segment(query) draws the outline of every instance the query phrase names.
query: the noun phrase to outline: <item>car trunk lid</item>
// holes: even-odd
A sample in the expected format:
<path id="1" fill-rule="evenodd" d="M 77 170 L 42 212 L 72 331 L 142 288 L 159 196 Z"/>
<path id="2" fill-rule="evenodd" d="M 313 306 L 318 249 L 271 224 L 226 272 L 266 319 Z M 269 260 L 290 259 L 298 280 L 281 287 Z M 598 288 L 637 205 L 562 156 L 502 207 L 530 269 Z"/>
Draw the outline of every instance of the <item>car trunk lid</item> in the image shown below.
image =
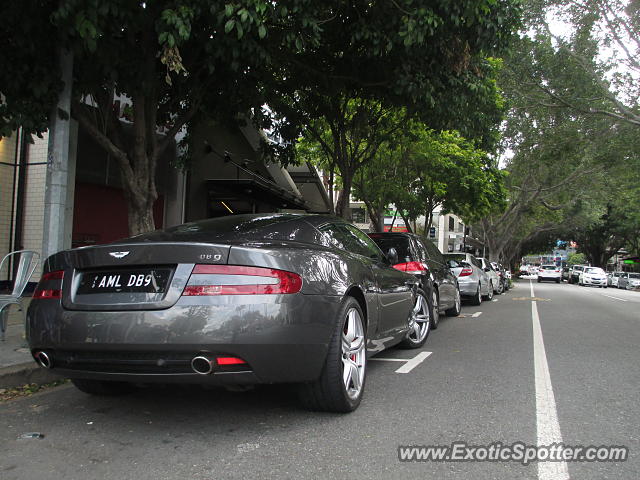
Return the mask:
<path id="1" fill-rule="evenodd" d="M 125 243 L 83 248 L 62 252 L 50 260 L 49 271 L 64 270 L 62 301 L 64 308 L 71 310 L 148 310 L 169 308 L 178 301 L 187 282 L 195 264 L 227 264 L 231 245 L 202 243 L 156 242 Z"/>

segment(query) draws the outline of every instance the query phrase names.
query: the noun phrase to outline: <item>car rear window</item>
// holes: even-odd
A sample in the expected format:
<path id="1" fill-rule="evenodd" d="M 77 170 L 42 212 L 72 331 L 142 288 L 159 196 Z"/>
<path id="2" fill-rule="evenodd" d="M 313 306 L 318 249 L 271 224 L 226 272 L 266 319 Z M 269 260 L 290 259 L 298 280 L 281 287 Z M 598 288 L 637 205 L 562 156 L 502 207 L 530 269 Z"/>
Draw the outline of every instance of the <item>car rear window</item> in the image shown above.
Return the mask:
<path id="1" fill-rule="evenodd" d="M 640 273 L 629 273 L 628 276 L 629 278 L 640 279 Z"/>
<path id="2" fill-rule="evenodd" d="M 595 267 L 590 267 L 592 268 L 587 268 L 583 271 L 585 271 L 585 273 L 599 274 L 604 274 L 605 272 L 601 268 Z"/>
<path id="3" fill-rule="evenodd" d="M 555 270 L 557 267 L 554 265 L 543 265 L 541 268 L 545 270 Z"/>
<path id="4" fill-rule="evenodd" d="M 401 262 L 411 261 L 413 260 L 410 248 L 408 237 L 402 236 L 387 236 L 381 235 L 379 236 L 375 235 L 371 235 L 372 240 L 376 243 L 382 252 L 386 253 L 391 248 L 395 248 L 398 254 L 398 261 Z"/>

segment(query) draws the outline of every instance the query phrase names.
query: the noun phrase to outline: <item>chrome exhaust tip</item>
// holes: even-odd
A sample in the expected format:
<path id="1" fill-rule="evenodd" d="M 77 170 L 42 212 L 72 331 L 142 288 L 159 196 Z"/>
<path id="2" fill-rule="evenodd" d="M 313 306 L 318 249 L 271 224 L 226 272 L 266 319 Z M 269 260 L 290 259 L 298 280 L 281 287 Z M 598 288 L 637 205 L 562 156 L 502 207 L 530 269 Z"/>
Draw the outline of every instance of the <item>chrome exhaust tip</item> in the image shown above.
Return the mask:
<path id="1" fill-rule="evenodd" d="M 42 351 L 37 351 L 34 355 L 34 357 L 39 366 L 48 369 L 52 368 L 53 364 L 53 360 L 52 359 L 46 352 Z"/>
<path id="2" fill-rule="evenodd" d="M 204 356 L 195 356 L 191 362 L 191 366 L 194 372 L 203 375 L 208 375 L 212 373 L 216 364 L 216 360 L 208 358 Z"/>

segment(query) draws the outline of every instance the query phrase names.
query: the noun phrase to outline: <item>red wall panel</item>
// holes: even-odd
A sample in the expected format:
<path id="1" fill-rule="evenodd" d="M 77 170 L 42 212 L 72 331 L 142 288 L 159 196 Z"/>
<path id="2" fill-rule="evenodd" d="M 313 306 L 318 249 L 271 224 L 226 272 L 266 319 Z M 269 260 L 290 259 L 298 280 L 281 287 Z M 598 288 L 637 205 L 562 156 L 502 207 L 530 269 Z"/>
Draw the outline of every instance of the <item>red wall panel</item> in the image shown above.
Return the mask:
<path id="1" fill-rule="evenodd" d="M 75 191 L 73 227 L 72 243 L 74 247 L 107 243 L 129 236 L 128 227 L 126 202 L 122 190 L 94 184 L 76 183 Z M 162 228 L 163 222 L 164 200 L 160 195 L 154 205 L 154 219 L 156 228 Z"/>

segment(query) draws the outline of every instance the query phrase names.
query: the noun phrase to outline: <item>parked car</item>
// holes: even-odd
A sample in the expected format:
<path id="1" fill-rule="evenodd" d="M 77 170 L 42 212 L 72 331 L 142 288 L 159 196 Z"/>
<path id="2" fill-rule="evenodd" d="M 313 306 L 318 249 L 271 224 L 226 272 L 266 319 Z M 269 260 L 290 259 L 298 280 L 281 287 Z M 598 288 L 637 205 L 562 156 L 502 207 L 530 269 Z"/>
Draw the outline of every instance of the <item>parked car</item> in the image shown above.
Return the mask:
<path id="1" fill-rule="evenodd" d="M 607 288 L 607 279 L 605 271 L 601 268 L 597 267 L 585 267 L 583 271 L 579 274 L 579 285 L 584 286 L 590 286 L 590 285 Z"/>
<path id="2" fill-rule="evenodd" d="M 630 273 L 632 272 L 628 273 L 628 282 L 627 289 L 633 289 L 640 288 L 640 273 Z"/>
<path id="3" fill-rule="evenodd" d="M 447 253 L 443 255 L 447 260 L 453 272 L 457 277 L 461 295 L 469 299 L 472 305 L 480 305 L 483 298 L 491 299 L 493 296 L 493 290 L 491 287 L 487 273 L 483 271 L 481 262 L 474 256 L 468 253 Z"/>
<path id="4" fill-rule="evenodd" d="M 640 288 L 640 273 L 626 272 L 621 272 L 618 281 L 618 288 L 627 289 Z"/>
<path id="5" fill-rule="evenodd" d="M 491 262 L 491 265 L 498 275 L 500 283 L 500 287 L 501 293 L 508 290 L 510 286 L 509 281 L 507 277 L 505 268 L 500 264 L 496 262 Z"/>
<path id="6" fill-rule="evenodd" d="M 561 267 L 559 267 L 554 264 L 547 264 L 541 266 L 539 270 L 538 275 L 537 282 L 539 283 L 545 280 L 555 281 L 556 283 L 560 283 L 561 281 L 562 272 Z"/>
<path id="7" fill-rule="evenodd" d="M 395 269 L 369 236 L 338 217 L 321 215 L 253 214 L 214 218 L 152 232 L 109 244 L 62 251 L 48 258 L 27 313 L 27 335 L 31 353 L 40 366 L 71 380 L 78 389 L 91 394 L 113 394 L 130 390 L 133 384 L 151 382 L 217 384 L 231 386 L 265 383 L 298 383 L 302 400 L 308 408 L 348 413 L 359 406 L 366 381 L 367 356 L 401 342 L 410 347 L 419 346 L 424 339 L 414 337 L 427 318 L 427 300 L 416 277 Z"/>
<path id="8" fill-rule="evenodd" d="M 431 310 L 431 328 L 435 329 L 438 325 L 440 312 L 452 316 L 460 315 L 461 305 L 461 294 L 456 276 L 451 270 L 437 247 L 429 240 L 415 234 L 396 232 L 386 232 L 384 233 L 369 233 L 371 238 L 384 253 L 393 248 L 397 254 L 397 259 L 394 263 L 394 268 L 418 276 L 423 290 L 427 293 Z"/>
<path id="9" fill-rule="evenodd" d="M 570 267 L 566 266 L 562 268 L 561 279 L 561 281 L 569 281 L 570 273 Z"/>
<path id="10" fill-rule="evenodd" d="M 494 269 L 491 264 L 488 260 L 482 257 L 478 257 L 478 259 L 481 263 L 483 269 L 487 274 L 494 293 L 498 295 L 502 293 L 502 284 L 500 278 L 498 274 Z"/>
<path id="11" fill-rule="evenodd" d="M 570 273 L 568 283 L 574 284 L 579 282 L 579 279 L 580 275 L 585 268 L 589 266 L 586 265 L 573 265 L 570 270 Z"/>

